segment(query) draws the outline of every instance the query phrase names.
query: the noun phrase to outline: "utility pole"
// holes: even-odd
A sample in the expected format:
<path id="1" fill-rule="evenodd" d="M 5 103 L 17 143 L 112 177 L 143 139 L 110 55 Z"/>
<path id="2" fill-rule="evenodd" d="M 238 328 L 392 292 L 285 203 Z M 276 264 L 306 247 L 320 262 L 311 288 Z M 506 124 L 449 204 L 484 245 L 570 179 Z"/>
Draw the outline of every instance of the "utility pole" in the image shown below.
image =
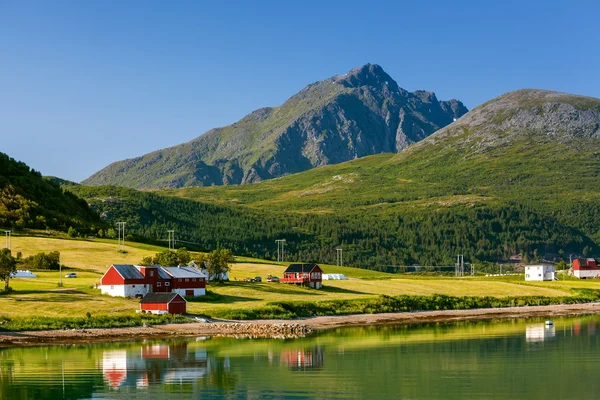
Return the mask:
<path id="1" fill-rule="evenodd" d="M 455 269 L 455 276 L 460 277 L 462 277 L 464 274 L 464 255 L 460 254 L 458 255 L 457 256 L 457 261 Z"/>
<path id="2" fill-rule="evenodd" d="M 278 239 L 277 241 L 276 239 L 277 247 L 277 261 L 279 262 L 283 262 L 284 260 L 284 248 L 286 240 L 284 239 Z"/>
<path id="3" fill-rule="evenodd" d="M 6 240 L 6 248 L 10 250 L 11 250 L 11 230 L 5 230 Z"/>
<path id="4" fill-rule="evenodd" d="M 336 265 L 339 266 L 343 266 L 343 249 L 341 248 L 336 248 L 337 257 L 337 261 Z"/>
<path id="5" fill-rule="evenodd" d="M 120 251 L 125 249 L 125 226 L 126 222 L 121 221 L 116 223 L 118 231 L 118 241 L 117 250 Z"/>
<path id="6" fill-rule="evenodd" d="M 169 250 L 174 250 L 175 248 L 175 241 L 174 230 L 168 230 L 168 246 Z"/>
<path id="7" fill-rule="evenodd" d="M 571 269 L 573 265 L 572 263 L 572 259 L 573 255 L 571 253 L 569 256 L 570 261 L 569 266 L 570 270 Z"/>

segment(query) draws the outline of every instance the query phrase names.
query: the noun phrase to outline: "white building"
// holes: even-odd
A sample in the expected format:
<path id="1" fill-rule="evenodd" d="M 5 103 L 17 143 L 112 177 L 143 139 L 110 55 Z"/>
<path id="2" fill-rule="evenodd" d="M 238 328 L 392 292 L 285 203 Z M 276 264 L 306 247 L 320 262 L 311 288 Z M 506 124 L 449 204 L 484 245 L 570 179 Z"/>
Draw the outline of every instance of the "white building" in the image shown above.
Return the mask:
<path id="1" fill-rule="evenodd" d="M 529 265 L 525 266 L 525 281 L 551 281 L 557 279 L 556 277 L 555 266 L 551 264 L 540 264 L 536 265 Z"/>
<path id="2" fill-rule="evenodd" d="M 219 279 L 217 280 L 224 281 L 229 281 L 228 272 L 228 271 L 223 272 L 219 274 L 212 274 L 211 276 L 207 268 L 199 265 L 193 261 L 192 261 L 188 266 L 196 269 L 206 276 L 207 278 L 208 276 L 208 281 L 213 281 Z"/>

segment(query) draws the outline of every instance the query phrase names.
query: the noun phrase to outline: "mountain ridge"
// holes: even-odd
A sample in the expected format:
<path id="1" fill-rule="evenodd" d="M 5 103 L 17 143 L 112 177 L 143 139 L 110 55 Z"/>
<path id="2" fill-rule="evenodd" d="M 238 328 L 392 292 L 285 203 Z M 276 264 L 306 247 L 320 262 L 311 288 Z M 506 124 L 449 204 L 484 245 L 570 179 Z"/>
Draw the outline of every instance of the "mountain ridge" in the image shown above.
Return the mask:
<path id="1" fill-rule="evenodd" d="M 459 100 L 439 101 L 433 92 L 420 91 L 409 92 L 403 89 L 378 65 L 367 64 L 344 74 L 310 84 L 277 107 L 267 107 L 256 110 L 231 125 L 212 129 L 198 137 L 182 144 L 155 151 L 142 156 L 113 163 L 81 182 L 88 185 L 112 184 L 139 189 L 221 185 L 255 182 L 299 172 L 319 166 L 337 163 L 380 152 L 399 151 L 411 144 L 424 138 L 468 111 Z"/>

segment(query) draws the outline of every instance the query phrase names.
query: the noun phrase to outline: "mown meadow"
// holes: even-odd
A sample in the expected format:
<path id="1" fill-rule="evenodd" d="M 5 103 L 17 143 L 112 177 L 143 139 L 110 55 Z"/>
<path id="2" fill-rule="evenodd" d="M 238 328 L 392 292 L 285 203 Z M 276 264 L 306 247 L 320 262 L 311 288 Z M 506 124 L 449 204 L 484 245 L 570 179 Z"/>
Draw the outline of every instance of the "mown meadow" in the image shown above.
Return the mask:
<path id="1" fill-rule="evenodd" d="M 490 277 L 481 276 L 460 278 L 437 276 L 399 275 L 348 267 L 322 266 L 326 273 L 343 273 L 349 280 L 324 281 L 324 289 L 318 290 L 264 281 L 267 275 L 281 276 L 287 265 L 280 263 L 266 263 L 253 259 L 241 257 L 231 267 L 230 282 L 208 284 L 208 296 L 192 299 L 188 302 L 188 314 L 237 319 L 267 318 L 291 318 L 315 315 L 332 315 L 439 309 L 458 309 L 500 306 L 575 303 L 597 300 L 600 289 L 600 281 L 593 280 L 583 281 L 568 279 L 553 282 L 525 283 L 522 276 Z M 37 237 L 13 237 L 13 250 L 22 252 L 25 257 L 43 250 L 60 251 L 63 268 L 62 277 L 58 271 L 34 271 L 38 278 L 17 278 L 11 280 L 12 293 L 0 294 L 0 319 L 13 322 L 0 325 L 0 330 L 15 327 L 73 326 L 65 318 L 79 318 L 78 326 L 82 327 L 130 324 L 134 326 L 143 323 L 134 315 L 139 306 L 139 300 L 104 296 L 95 287 L 110 263 L 137 263 L 143 258 L 165 248 L 128 242 L 125 253 L 117 252 L 115 242 L 107 240 L 77 240 Z M 264 282 L 242 282 L 245 277 L 261 276 Z M 64 278 L 67 272 L 77 272 L 77 278 Z"/>

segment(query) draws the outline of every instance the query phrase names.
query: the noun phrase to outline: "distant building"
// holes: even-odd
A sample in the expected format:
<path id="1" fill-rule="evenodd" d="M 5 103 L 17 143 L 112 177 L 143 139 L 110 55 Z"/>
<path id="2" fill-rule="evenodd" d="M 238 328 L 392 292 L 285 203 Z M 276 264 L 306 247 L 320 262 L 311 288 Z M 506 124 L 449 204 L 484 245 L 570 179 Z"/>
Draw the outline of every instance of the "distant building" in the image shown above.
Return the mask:
<path id="1" fill-rule="evenodd" d="M 176 293 L 182 296 L 200 296 L 206 294 L 206 276 L 194 268 L 186 267 L 139 266 L 135 265 L 114 264 L 110 267 L 101 279 L 100 289 L 103 294 L 107 294 L 112 296 L 129 297 L 142 297 L 150 293 Z"/>
<path id="2" fill-rule="evenodd" d="M 294 284 L 304 286 L 308 286 L 317 289 L 322 289 L 322 280 L 323 270 L 316 264 L 292 264 L 284 271 L 284 278 L 280 279 L 281 284 L 282 283 Z"/>
<path id="3" fill-rule="evenodd" d="M 525 281 L 551 281 L 556 279 L 555 265 L 549 264 L 539 264 L 537 265 L 529 265 L 525 266 Z"/>
<path id="4" fill-rule="evenodd" d="M 210 274 L 207 267 L 204 265 L 200 265 L 193 261 L 187 266 L 194 268 L 198 270 L 208 277 L 208 281 L 220 280 L 221 281 L 229 281 L 228 272 L 228 271 L 223 272 L 219 274 Z"/>
<path id="5" fill-rule="evenodd" d="M 176 293 L 150 293 L 143 297 L 140 303 L 140 310 L 144 312 L 156 314 L 179 314 L 181 315 L 186 314 L 186 300 L 180 295 Z"/>
<path id="6" fill-rule="evenodd" d="M 600 277 L 600 267 L 596 259 L 592 258 L 587 258 L 583 259 L 579 258 L 573 261 L 573 265 L 569 272 L 569 274 L 581 279 L 595 278 Z"/>

